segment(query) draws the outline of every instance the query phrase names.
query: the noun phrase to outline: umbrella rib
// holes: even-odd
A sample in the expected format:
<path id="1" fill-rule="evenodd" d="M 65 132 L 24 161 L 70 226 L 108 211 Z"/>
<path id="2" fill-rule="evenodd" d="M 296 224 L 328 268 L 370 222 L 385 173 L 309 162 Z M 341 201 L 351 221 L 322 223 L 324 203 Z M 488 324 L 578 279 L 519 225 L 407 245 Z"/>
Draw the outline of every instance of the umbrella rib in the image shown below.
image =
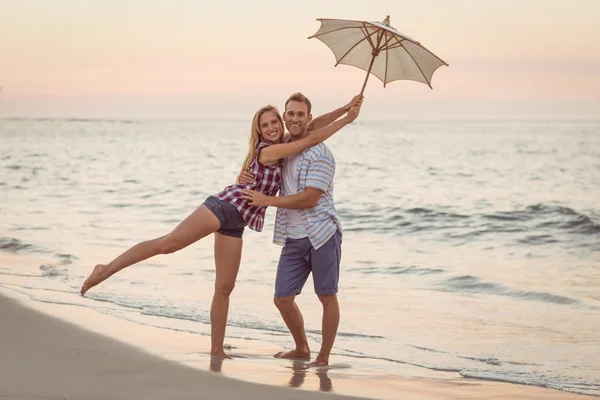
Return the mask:
<path id="1" fill-rule="evenodd" d="M 353 26 L 351 27 L 344 27 L 335 29 L 330 31 L 319 33 L 316 34 L 308 37 L 308 39 L 314 38 L 327 34 L 342 30 L 349 29 L 357 29 L 358 27 Z"/>
<path id="2" fill-rule="evenodd" d="M 387 39 L 381 48 L 381 50 L 387 50 L 388 44 L 394 37 L 393 33 L 392 35 L 391 33 L 389 39 Z M 388 32 L 383 30 L 381 31 L 383 31 L 386 38 L 387 38 Z"/>
<path id="3" fill-rule="evenodd" d="M 367 40 L 367 37 L 365 37 L 353 45 L 336 63 L 335 66 L 339 65 L 342 60 L 355 48 L 360 44 L 365 41 L 366 38 Z"/>
<path id="4" fill-rule="evenodd" d="M 366 21 L 362 23 L 364 24 L 365 23 L 378 29 L 384 30 L 391 33 L 391 34 L 395 36 L 400 37 L 404 40 L 407 40 L 417 45 L 421 45 L 419 44 L 421 43 L 409 37 L 406 37 L 401 33 L 390 27 L 386 28 L 381 27 Z M 390 28 L 394 30 L 395 31 L 393 31 L 387 28 Z"/>
<path id="5" fill-rule="evenodd" d="M 404 39 L 398 40 L 398 37 L 392 34 L 392 38 L 391 36 L 390 40 L 386 41 L 385 46 L 386 46 L 385 48 L 386 50 L 393 49 L 400 47 L 402 47 L 402 44 L 401 44 Z M 389 45 L 389 43 L 392 39 L 396 39 L 397 43 L 395 43 L 391 45 Z"/>
<path id="6" fill-rule="evenodd" d="M 386 54 L 386 61 L 385 68 L 384 85 L 384 89 L 386 86 L 387 81 L 388 65 L 388 57 L 389 59 L 388 47 L 385 48 Z M 392 38 L 391 36 L 386 42 L 385 45 L 387 45 Z M 387 32 L 384 32 L 384 33 L 387 38 Z"/>
<path id="7" fill-rule="evenodd" d="M 335 21 L 352 22 L 361 23 L 361 21 L 353 20 L 346 20 L 330 18 L 318 18 L 315 20 L 320 21 Z"/>
<path id="8" fill-rule="evenodd" d="M 387 47 L 386 50 L 390 50 L 401 47 L 403 46 L 400 44 L 396 44 L 398 43 L 395 44 Z"/>
<path id="9" fill-rule="evenodd" d="M 410 52 L 406 51 L 406 52 L 411 58 L 419 70 L 425 80 L 430 88 L 432 89 L 431 83 L 429 81 L 423 72 L 420 66 L 416 61 Z M 399 41 L 398 40 L 398 44 L 401 45 Z"/>
<path id="10" fill-rule="evenodd" d="M 432 52 L 424 46 L 419 43 L 418 42 L 419 47 L 420 47 L 426 51 L 441 62 L 442 63 L 447 66 L 449 66 L 446 62 Z"/>
<path id="11" fill-rule="evenodd" d="M 363 23 L 364 31 L 362 27 L 361 30 L 361 31 L 365 37 L 368 41 L 372 48 L 373 49 L 375 49 L 375 46 L 370 36 L 378 32 L 377 31 L 376 29 L 373 33 L 369 33 L 369 32 L 365 24 L 366 23 Z"/>

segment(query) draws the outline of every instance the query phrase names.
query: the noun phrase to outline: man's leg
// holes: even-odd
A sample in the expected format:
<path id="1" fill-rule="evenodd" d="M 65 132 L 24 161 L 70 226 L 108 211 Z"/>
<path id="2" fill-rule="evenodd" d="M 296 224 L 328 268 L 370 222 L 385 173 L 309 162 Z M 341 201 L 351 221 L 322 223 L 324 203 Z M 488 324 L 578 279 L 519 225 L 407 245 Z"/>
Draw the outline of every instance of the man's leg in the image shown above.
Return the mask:
<path id="1" fill-rule="evenodd" d="M 340 319 L 340 309 L 336 294 L 329 295 L 317 295 L 323 306 L 322 333 L 322 341 L 321 348 L 312 366 L 320 366 L 329 365 L 329 358 L 336 336 Z"/>
<path id="2" fill-rule="evenodd" d="M 341 256 L 341 233 L 338 231 L 321 247 L 317 250 L 311 250 L 310 261 L 316 293 L 323 306 L 322 333 L 322 341 L 321 348 L 315 362 L 307 365 L 307 367 L 329 365 L 329 357 L 336 337 L 340 319 L 340 310 L 337 297 Z"/>
<path id="3" fill-rule="evenodd" d="M 296 294 L 300 294 L 310 272 L 308 261 L 309 254 L 312 247 L 308 238 L 303 239 L 288 239 L 281 253 L 277 269 L 277 273 L 275 283 L 275 288 L 274 303 L 278 309 L 295 342 L 295 349 L 288 352 L 280 352 L 274 355 L 279 358 L 310 359 L 310 350 L 304 328 L 304 322 L 302 314 L 295 301 Z"/>
<path id="4" fill-rule="evenodd" d="M 295 302 L 295 295 L 283 298 L 275 297 L 274 302 L 294 339 L 295 345 L 295 349 L 288 352 L 280 352 L 274 355 L 278 358 L 303 359 L 310 360 L 310 351 L 304 327 L 304 322 L 303 317 L 299 308 Z"/>

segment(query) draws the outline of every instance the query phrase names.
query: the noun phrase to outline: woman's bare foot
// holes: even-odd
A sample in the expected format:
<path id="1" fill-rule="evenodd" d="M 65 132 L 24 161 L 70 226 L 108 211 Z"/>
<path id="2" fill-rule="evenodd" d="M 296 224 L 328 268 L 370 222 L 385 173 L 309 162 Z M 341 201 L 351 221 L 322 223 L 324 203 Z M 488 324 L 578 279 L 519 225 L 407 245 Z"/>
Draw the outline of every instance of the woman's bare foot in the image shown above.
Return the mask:
<path id="1" fill-rule="evenodd" d="M 99 264 L 94 268 L 92 272 L 83 284 L 80 293 L 83 297 L 87 291 L 93 287 L 97 285 L 106 279 L 110 276 L 107 272 L 107 266 Z"/>
<path id="2" fill-rule="evenodd" d="M 274 356 L 275 358 L 286 359 L 303 360 L 307 361 L 310 360 L 310 351 L 307 347 L 306 349 L 295 349 L 291 351 L 287 352 L 282 351 L 275 354 Z"/>
<path id="3" fill-rule="evenodd" d="M 215 350 L 211 351 L 211 356 L 212 358 L 221 359 L 232 359 L 232 357 L 227 354 L 223 349 L 219 350 Z"/>

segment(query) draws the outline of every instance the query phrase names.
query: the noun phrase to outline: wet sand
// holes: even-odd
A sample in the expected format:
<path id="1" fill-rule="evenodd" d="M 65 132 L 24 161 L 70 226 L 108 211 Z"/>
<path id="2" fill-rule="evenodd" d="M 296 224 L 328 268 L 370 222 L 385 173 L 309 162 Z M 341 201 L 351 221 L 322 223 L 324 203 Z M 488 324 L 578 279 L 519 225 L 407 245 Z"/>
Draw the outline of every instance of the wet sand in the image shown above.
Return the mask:
<path id="1" fill-rule="evenodd" d="M 289 362 L 289 368 L 282 368 L 279 360 L 274 360 L 267 355 L 243 362 L 227 361 L 223 363 L 206 358 L 194 368 L 194 360 L 188 366 L 146 352 L 133 346 L 85 329 L 25 306 L 17 299 L 0 296 L 0 399 L 132 399 L 343 399 L 360 398 L 421 400 L 468 399 L 587 399 L 591 398 L 541 388 L 460 378 L 452 379 L 420 379 L 355 373 L 342 379 L 332 379 L 336 371 L 310 371 L 294 370 L 295 363 Z M 138 336 L 142 345 L 148 341 L 137 329 L 128 330 L 124 325 L 119 334 L 130 332 L 129 342 L 135 342 Z M 68 320 L 77 318 L 78 312 L 74 306 Z M 354 394 L 358 397 L 323 392 Z M 47 305 L 49 310 L 57 305 Z"/>

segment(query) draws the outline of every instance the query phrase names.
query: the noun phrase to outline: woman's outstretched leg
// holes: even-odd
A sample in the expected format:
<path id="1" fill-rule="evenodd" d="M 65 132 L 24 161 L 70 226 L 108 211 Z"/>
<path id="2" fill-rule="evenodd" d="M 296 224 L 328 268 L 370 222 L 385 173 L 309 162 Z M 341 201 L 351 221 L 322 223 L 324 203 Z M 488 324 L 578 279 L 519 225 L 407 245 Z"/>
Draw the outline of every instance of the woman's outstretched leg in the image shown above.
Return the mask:
<path id="1" fill-rule="evenodd" d="M 215 290 L 211 307 L 211 356 L 227 358 L 231 358 L 224 352 L 224 340 L 228 315 L 229 305 L 229 297 L 234 288 L 241 260 L 243 242 L 242 238 L 238 238 L 215 233 L 215 263 L 216 269 Z"/>
<path id="2" fill-rule="evenodd" d="M 206 206 L 202 205 L 180 223 L 173 231 L 166 235 L 158 238 L 138 243 L 120 255 L 108 264 L 104 265 L 97 265 L 82 286 L 80 293 L 83 297 L 89 289 L 97 285 L 119 271 L 129 266 L 159 254 L 168 254 L 182 249 L 202 238 L 214 232 L 220 228 L 220 222 Z"/>

